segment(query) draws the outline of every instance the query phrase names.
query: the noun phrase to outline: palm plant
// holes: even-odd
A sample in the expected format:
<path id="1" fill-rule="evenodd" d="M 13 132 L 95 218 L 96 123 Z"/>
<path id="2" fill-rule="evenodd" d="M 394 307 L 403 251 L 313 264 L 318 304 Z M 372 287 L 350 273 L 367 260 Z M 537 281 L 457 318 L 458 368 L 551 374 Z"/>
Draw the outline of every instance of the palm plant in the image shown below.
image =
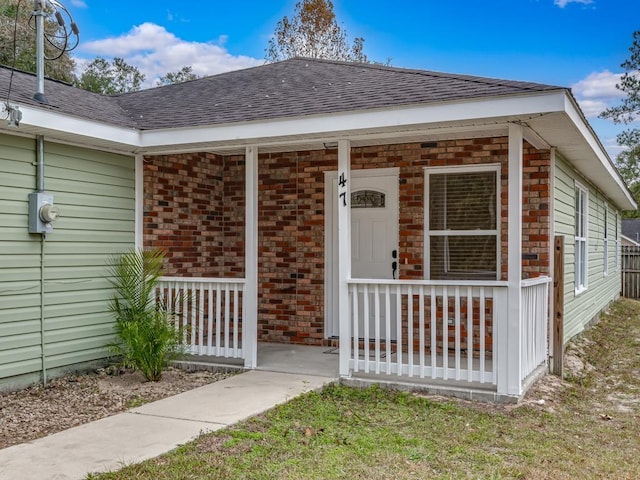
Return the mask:
<path id="1" fill-rule="evenodd" d="M 134 249 L 119 256 L 111 257 L 109 261 L 109 271 L 113 278 L 111 282 L 116 292 L 110 303 L 110 310 L 115 316 L 115 328 L 119 341 L 109 344 L 110 350 L 121 357 L 124 365 L 140 371 L 148 381 L 159 381 L 163 371 L 169 362 L 183 354 L 182 333 L 176 324 L 174 316 L 167 308 L 163 301 L 156 301 L 156 288 L 163 269 L 165 255 L 163 251 L 157 249 L 143 250 Z"/>

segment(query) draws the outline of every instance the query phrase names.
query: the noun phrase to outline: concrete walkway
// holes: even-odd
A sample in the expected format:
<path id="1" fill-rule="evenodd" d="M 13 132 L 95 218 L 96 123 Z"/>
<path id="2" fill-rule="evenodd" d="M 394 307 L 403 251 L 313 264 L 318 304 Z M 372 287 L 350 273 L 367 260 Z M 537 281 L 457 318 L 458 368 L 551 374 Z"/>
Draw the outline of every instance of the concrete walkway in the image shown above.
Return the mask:
<path id="1" fill-rule="evenodd" d="M 217 430 L 267 410 L 278 404 L 283 403 L 304 392 L 320 388 L 336 379 L 332 377 L 262 371 L 251 371 L 239 375 L 145 405 L 120 414 L 70 429 L 27 443 L 0 450 L 0 479 L 23 480 L 39 479 L 62 480 L 82 480 L 87 473 L 119 469 L 123 466 L 155 457 L 191 440 L 203 433 Z"/>

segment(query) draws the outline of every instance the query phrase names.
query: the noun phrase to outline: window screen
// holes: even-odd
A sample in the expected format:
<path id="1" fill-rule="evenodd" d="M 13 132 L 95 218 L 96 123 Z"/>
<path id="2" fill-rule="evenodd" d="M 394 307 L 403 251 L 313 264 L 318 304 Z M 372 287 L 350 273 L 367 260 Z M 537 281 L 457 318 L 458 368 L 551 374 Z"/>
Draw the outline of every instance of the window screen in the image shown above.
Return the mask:
<path id="1" fill-rule="evenodd" d="M 429 243 L 428 260 L 431 279 L 497 279 L 498 259 L 497 174 L 496 169 L 473 172 L 461 172 L 427 173 L 429 193 L 428 198 L 428 231 Z"/>

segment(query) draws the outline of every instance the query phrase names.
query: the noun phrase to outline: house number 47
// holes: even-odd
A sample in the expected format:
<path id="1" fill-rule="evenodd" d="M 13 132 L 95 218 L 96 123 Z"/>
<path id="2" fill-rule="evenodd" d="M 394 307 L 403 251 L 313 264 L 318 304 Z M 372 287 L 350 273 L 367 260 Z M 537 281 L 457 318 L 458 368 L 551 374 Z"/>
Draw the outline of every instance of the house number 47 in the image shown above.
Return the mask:
<path id="1" fill-rule="evenodd" d="M 341 173 L 338 182 L 340 189 L 341 190 L 342 190 L 346 189 L 347 179 L 345 173 Z M 342 192 L 338 195 L 342 200 L 342 206 L 345 207 L 347 206 L 346 193 L 346 191 L 340 191 Z"/>

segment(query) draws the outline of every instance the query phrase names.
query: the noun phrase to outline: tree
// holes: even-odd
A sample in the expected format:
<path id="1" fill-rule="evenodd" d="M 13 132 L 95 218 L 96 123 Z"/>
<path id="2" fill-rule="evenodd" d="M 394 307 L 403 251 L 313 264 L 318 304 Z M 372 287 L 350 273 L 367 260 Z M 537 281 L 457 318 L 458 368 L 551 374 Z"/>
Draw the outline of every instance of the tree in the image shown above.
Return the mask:
<path id="1" fill-rule="evenodd" d="M 364 38 L 358 37 L 354 39 L 353 44 L 349 45 L 346 32 L 338 25 L 333 8 L 333 3 L 329 0 L 303 0 L 295 5 L 295 15 L 290 19 L 286 16 L 277 24 L 274 35 L 270 40 L 266 53 L 266 61 L 277 61 L 298 56 L 304 57 L 363 62 L 369 62 L 364 52 Z"/>
<path id="2" fill-rule="evenodd" d="M 194 80 L 200 77 L 193 73 L 191 66 L 183 66 L 179 71 L 175 72 L 168 72 L 165 76 L 161 76 L 156 82 L 156 86 L 161 86 L 174 84 Z"/>
<path id="3" fill-rule="evenodd" d="M 127 64 L 123 58 L 116 57 L 110 62 L 102 57 L 97 57 L 90 62 L 75 83 L 75 86 L 92 92 L 104 94 L 117 94 L 131 92 L 140 90 L 141 86 L 145 79 L 145 75 L 141 73 L 137 67 Z"/>
<path id="4" fill-rule="evenodd" d="M 33 2 L 13 0 L 0 0 L 0 64 L 16 68 L 27 72 L 36 73 L 36 54 L 35 21 L 33 15 Z M 45 61 L 45 73 L 47 77 L 71 83 L 74 79 L 75 63 L 66 50 L 61 54 L 59 48 L 63 46 L 64 30 L 52 16 L 47 16 L 44 23 L 45 31 L 48 41 L 45 41 L 45 56 L 56 60 Z"/>
<path id="5" fill-rule="evenodd" d="M 640 116 L 640 30 L 633 32 L 633 41 L 629 50 L 632 55 L 621 65 L 625 72 L 616 87 L 627 95 L 619 105 L 608 108 L 600 114 L 600 118 L 610 118 L 617 124 L 628 124 Z M 617 143 L 626 149 L 617 156 L 616 165 L 621 175 L 636 198 L 640 198 L 640 128 L 632 128 L 624 131 L 617 136 Z M 625 213 L 625 218 L 640 218 L 640 210 Z"/>

